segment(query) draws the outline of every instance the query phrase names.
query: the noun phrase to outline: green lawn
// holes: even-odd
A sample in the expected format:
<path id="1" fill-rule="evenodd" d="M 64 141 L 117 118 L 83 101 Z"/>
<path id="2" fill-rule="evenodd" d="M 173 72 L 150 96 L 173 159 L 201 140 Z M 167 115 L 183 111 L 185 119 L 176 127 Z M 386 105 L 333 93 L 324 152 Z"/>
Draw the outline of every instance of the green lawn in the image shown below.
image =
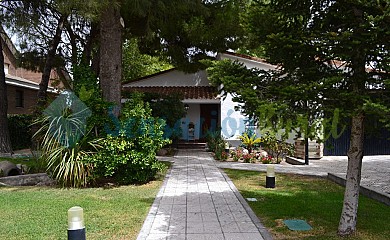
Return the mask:
<path id="1" fill-rule="evenodd" d="M 14 240 L 33 239 L 67 239 L 67 210 L 71 207 L 77 205 L 83 207 L 87 234 L 87 239 L 136 239 L 144 220 L 162 182 L 163 181 L 157 180 L 144 185 L 136 186 L 125 186 L 108 189 L 99 188 L 81 189 L 66 189 L 42 187 L 0 187 L 1 218 L 0 231 L 0 239 Z"/>
<path id="2" fill-rule="evenodd" d="M 276 239 L 337 239 L 386 240 L 390 239 L 390 207 L 371 199 L 360 196 L 357 232 L 354 236 L 347 238 L 339 238 L 337 235 L 337 229 L 342 207 L 344 188 L 336 184 L 325 179 L 294 175 L 276 174 L 276 189 L 265 189 L 265 173 L 249 171 L 229 170 L 225 170 L 245 199 L 246 198 L 253 197 L 258 199 L 258 202 L 249 202 L 250 206 Z M 297 232 L 288 230 L 282 221 L 286 219 L 302 219 L 308 221 L 314 230 Z"/>

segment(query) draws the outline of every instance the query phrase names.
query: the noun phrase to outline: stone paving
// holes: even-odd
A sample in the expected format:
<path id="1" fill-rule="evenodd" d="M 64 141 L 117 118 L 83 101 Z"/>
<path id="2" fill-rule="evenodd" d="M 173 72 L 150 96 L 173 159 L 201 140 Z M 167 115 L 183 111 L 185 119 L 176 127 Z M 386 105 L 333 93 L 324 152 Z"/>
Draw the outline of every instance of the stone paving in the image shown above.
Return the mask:
<path id="1" fill-rule="evenodd" d="M 215 162 L 207 152 L 196 150 L 180 150 L 178 154 L 173 158 L 174 163 L 163 184 L 145 221 L 137 240 L 165 239 L 186 240 L 210 239 L 215 240 L 254 240 L 271 239 L 270 235 L 257 218 L 246 202 L 239 193 L 228 177 L 217 168 Z"/>

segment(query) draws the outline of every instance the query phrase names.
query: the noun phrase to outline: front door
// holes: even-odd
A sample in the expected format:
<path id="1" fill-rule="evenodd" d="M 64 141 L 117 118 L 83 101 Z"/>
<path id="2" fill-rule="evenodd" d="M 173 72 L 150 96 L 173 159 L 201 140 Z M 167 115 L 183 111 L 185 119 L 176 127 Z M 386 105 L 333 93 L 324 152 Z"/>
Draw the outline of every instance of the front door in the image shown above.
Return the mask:
<path id="1" fill-rule="evenodd" d="M 208 131 L 215 131 L 218 129 L 219 125 L 218 121 L 219 115 L 219 104 L 201 104 L 200 107 L 200 130 L 200 140 L 201 142 L 205 142 L 205 138 Z"/>

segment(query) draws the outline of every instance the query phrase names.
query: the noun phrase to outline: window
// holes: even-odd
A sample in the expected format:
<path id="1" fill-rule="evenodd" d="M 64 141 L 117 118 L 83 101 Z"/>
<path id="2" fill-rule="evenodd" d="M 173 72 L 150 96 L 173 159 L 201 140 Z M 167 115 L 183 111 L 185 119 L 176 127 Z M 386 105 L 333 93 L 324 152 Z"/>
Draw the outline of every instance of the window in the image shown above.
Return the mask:
<path id="1" fill-rule="evenodd" d="M 4 64 L 4 70 L 5 74 L 8 74 L 9 70 L 9 64 Z"/>
<path id="2" fill-rule="evenodd" d="M 15 106 L 18 107 L 23 108 L 24 106 L 24 92 L 21 90 L 16 90 L 15 95 Z"/>

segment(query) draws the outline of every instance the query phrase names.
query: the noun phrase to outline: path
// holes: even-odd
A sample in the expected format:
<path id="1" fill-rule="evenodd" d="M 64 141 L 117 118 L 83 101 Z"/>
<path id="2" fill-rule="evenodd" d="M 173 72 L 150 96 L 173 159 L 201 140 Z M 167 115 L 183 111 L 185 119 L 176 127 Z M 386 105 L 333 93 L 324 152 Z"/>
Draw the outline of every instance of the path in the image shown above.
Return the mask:
<path id="1" fill-rule="evenodd" d="M 181 150 L 174 158 L 174 163 L 161 188 L 150 211 L 139 235 L 137 240 L 165 239 L 182 240 L 198 240 L 202 239 L 223 240 L 254 240 L 271 239 L 269 234 L 259 221 L 237 190 L 228 177 L 217 168 L 209 153 L 197 150 Z"/>

